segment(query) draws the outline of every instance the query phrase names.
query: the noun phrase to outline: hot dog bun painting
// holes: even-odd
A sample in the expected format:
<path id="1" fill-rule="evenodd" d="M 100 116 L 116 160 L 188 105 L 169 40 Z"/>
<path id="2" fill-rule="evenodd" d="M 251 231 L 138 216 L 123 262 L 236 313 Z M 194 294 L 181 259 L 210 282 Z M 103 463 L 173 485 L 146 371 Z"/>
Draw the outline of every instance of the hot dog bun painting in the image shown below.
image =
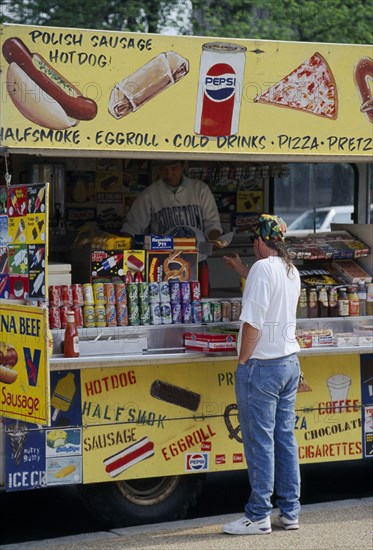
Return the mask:
<path id="1" fill-rule="evenodd" d="M 369 57 L 364 57 L 359 60 L 354 69 L 354 80 L 358 91 L 361 104 L 360 111 L 365 114 L 370 122 L 373 123 L 373 99 L 372 94 L 373 74 L 373 59 Z"/>
<path id="2" fill-rule="evenodd" d="M 18 355 L 16 349 L 12 346 L 4 342 L 0 342 L 0 382 L 7 384 L 11 384 L 15 382 L 18 376 L 17 370 L 13 370 L 13 367 L 17 364 L 18 360 Z"/>
<path id="3" fill-rule="evenodd" d="M 17 109 L 25 118 L 39 125 L 50 129 L 61 130 L 75 126 L 81 121 L 88 121 L 94 119 L 97 113 L 97 104 L 91 99 L 82 96 L 81 92 L 71 83 L 51 66 L 43 57 L 36 53 L 31 53 L 23 41 L 18 38 L 13 37 L 5 40 L 2 49 L 3 54 L 9 65 L 7 70 L 6 81 L 7 91 Z"/>

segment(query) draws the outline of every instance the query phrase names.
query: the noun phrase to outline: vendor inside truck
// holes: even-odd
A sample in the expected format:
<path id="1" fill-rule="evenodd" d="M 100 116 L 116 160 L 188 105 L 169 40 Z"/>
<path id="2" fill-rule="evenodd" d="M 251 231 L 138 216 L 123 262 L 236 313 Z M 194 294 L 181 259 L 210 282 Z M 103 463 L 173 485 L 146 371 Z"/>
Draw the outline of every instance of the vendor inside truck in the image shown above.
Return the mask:
<path id="1" fill-rule="evenodd" d="M 185 163 L 180 160 L 165 160 L 153 161 L 153 166 L 157 168 L 160 178 L 142 192 L 132 206 L 122 227 L 121 232 L 132 237 L 138 234 L 143 234 L 147 232 L 157 235 L 180 237 L 195 237 L 198 243 L 206 241 L 214 241 L 214 245 L 218 248 L 222 247 L 219 238 L 222 233 L 218 209 L 214 197 L 207 184 L 199 180 L 188 178 L 184 172 Z"/>

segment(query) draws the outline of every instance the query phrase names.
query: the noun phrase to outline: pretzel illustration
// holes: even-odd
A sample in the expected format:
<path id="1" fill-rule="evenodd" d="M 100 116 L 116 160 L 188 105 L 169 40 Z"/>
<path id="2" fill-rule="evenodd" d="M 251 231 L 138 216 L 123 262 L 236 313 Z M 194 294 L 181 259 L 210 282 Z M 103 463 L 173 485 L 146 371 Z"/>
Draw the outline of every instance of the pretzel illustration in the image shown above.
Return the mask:
<path id="1" fill-rule="evenodd" d="M 237 404 L 233 403 L 234 404 L 227 405 L 223 414 L 223 417 L 229 434 L 229 438 L 234 439 L 241 443 L 244 441 L 242 439 L 238 434 L 240 430 L 240 426 L 239 424 L 234 428 L 232 424 L 231 417 L 231 412 L 234 411 L 238 411 L 238 409 Z M 233 414 L 233 416 L 237 416 L 237 412 L 236 414 Z"/>
<path id="2" fill-rule="evenodd" d="M 190 267 L 189 262 L 179 257 L 182 251 L 178 251 L 172 253 L 165 261 L 163 265 L 165 276 L 165 280 L 168 281 L 171 279 L 177 279 L 182 282 L 184 281 L 188 281 L 190 277 Z"/>
<path id="3" fill-rule="evenodd" d="M 355 83 L 359 93 L 360 97 L 361 104 L 360 111 L 364 113 L 372 124 L 373 122 L 373 101 L 372 94 L 368 80 L 373 80 L 373 59 L 369 57 L 364 57 L 359 60 L 355 67 L 354 72 L 354 77 Z"/>

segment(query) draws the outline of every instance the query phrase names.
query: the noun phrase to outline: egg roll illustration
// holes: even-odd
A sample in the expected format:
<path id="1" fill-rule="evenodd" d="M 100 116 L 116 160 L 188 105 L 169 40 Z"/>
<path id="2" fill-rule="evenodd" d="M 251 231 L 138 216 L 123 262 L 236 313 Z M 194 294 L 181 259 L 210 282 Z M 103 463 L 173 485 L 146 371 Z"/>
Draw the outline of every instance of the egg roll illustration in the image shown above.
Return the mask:
<path id="1" fill-rule="evenodd" d="M 161 92 L 177 82 L 189 73 L 189 61 L 177 53 L 172 51 L 168 51 L 160 54 L 152 59 L 136 71 L 115 85 L 111 93 L 108 109 L 110 113 L 115 119 L 119 119 L 137 110 L 143 105 Z"/>

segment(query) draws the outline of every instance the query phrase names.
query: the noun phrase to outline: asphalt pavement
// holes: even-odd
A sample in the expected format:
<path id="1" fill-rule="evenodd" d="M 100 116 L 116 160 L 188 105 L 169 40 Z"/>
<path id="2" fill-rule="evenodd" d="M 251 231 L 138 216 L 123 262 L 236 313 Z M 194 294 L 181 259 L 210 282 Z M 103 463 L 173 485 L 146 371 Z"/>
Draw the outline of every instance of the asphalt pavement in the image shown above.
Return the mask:
<path id="1" fill-rule="evenodd" d="M 300 518 L 300 529 L 296 531 L 285 531 L 277 521 L 278 510 L 272 510 L 272 533 L 264 535 L 248 535 L 240 536 L 223 534 L 220 529 L 224 523 L 237 519 L 239 515 L 233 514 L 118 529 L 46 540 L 1 546 L 3 550 L 36 549 L 80 550 L 102 548 L 106 550 L 118 549 L 169 550 L 237 550 L 243 549 L 268 550 L 350 550 L 354 549 L 363 550 L 372 549 L 373 517 L 373 497 L 306 505 L 302 507 Z"/>

